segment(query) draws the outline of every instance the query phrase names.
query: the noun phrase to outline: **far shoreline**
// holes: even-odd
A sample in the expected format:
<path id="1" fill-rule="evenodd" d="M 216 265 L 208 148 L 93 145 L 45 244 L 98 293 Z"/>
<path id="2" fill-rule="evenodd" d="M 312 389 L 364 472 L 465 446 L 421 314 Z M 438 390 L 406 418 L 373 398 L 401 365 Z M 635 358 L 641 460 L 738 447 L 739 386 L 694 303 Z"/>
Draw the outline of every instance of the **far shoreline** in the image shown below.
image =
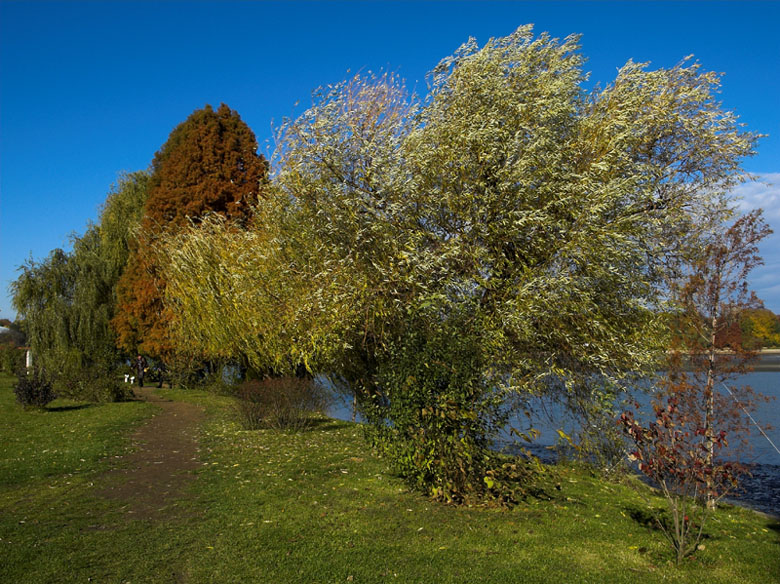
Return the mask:
<path id="1" fill-rule="evenodd" d="M 780 372 L 780 348 L 772 348 L 770 349 L 762 349 L 759 353 L 758 358 L 752 367 L 752 372 Z"/>
<path id="2" fill-rule="evenodd" d="M 756 357 L 755 362 L 749 365 L 748 370 L 744 373 L 759 372 L 780 372 L 780 348 L 766 348 L 755 352 Z M 735 354 L 730 350 L 719 350 L 717 354 L 722 355 Z"/>

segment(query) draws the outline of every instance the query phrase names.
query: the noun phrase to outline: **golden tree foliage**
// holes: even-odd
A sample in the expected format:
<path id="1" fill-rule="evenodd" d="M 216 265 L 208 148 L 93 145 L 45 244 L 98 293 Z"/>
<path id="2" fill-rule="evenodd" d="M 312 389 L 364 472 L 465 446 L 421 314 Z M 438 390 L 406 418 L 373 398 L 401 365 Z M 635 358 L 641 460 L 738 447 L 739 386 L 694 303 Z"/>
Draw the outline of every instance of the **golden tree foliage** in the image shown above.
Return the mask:
<path id="1" fill-rule="evenodd" d="M 780 317 L 767 309 L 753 309 L 745 311 L 742 315 L 742 333 L 762 347 L 780 347 Z"/>
<path id="2" fill-rule="evenodd" d="M 421 104 L 394 75 L 363 76 L 317 91 L 312 108 L 280 129 L 274 186 L 278 199 L 272 234 L 265 219 L 245 233 L 215 222 L 168 242 L 167 276 L 178 292 L 167 296 L 190 326 L 180 328 L 182 344 L 197 341 L 219 352 L 239 341 L 262 361 L 331 361 L 339 351 L 362 350 L 373 355 L 402 330 L 409 310 L 433 303 L 445 312 L 454 303 L 472 303 L 490 359 L 527 380 L 527 373 L 620 372 L 647 366 L 660 339 L 653 311 L 661 284 L 660 269 L 700 231 L 703 218 L 721 219 L 728 214 L 725 194 L 741 178 L 740 161 L 751 154 L 757 136 L 747 132 L 717 103 L 718 76 L 686 61 L 673 68 L 649 71 L 646 65 L 628 62 L 611 85 L 587 93 L 576 36 L 560 41 L 524 28 L 480 48 L 471 40 L 431 73 L 431 92 Z M 229 314 L 205 310 L 205 303 L 236 306 Z"/>

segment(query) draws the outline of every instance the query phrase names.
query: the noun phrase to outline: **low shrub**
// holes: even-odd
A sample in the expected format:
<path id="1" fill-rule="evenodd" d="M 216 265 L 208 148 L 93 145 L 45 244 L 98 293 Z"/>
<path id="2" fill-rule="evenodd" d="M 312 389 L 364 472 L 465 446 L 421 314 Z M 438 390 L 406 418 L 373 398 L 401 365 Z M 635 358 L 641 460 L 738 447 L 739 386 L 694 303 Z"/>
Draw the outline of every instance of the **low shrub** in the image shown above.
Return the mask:
<path id="1" fill-rule="evenodd" d="M 58 385 L 60 396 L 72 399 L 101 403 L 126 401 L 134 396 L 130 385 L 122 383 L 114 372 L 107 368 L 96 366 L 89 368 L 81 369 L 66 376 L 61 376 Z"/>
<path id="2" fill-rule="evenodd" d="M 204 390 L 217 395 L 235 395 L 239 385 L 243 380 L 243 372 L 241 368 L 237 363 L 229 361 L 218 361 L 210 364 L 201 382 L 199 387 Z"/>
<path id="3" fill-rule="evenodd" d="M 159 360 L 150 360 L 150 364 L 145 381 L 158 384 L 161 388 L 163 383 L 168 383 L 170 387 L 191 388 L 196 388 L 220 395 L 227 395 L 234 394 L 238 383 L 242 378 L 241 367 L 233 361 L 221 359 L 205 361 L 199 358 L 182 354 L 176 354 L 168 357 L 164 362 Z"/>
<path id="4" fill-rule="evenodd" d="M 327 403 L 325 390 L 310 378 L 282 377 L 248 381 L 239 386 L 236 397 L 236 407 L 239 419 L 245 429 L 272 428 L 270 429 L 301 431 L 309 427 L 313 421 L 313 415 L 323 410 Z"/>
<path id="5" fill-rule="evenodd" d="M 5 342 L 0 345 L 0 371 L 11 374 L 13 374 L 20 370 L 24 366 L 25 360 L 25 351 L 21 349 L 11 342 Z"/>
<path id="6" fill-rule="evenodd" d="M 411 487 L 441 501 L 459 503 L 496 500 L 510 502 L 518 497 L 522 487 L 520 477 L 490 450 L 494 439 L 508 418 L 500 389 L 487 378 L 478 347 L 480 338 L 458 334 L 460 321 L 453 319 L 450 328 L 432 331 L 419 326 L 390 346 L 394 357 L 379 368 L 376 394 L 368 397 L 358 396 L 359 411 L 368 422 L 366 429 L 369 440 L 376 449 L 390 460 L 396 470 Z"/>
<path id="7" fill-rule="evenodd" d="M 666 502 L 666 509 L 654 512 L 655 521 L 675 552 L 677 563 L 697 551 L 704 536 L 704 527 L 718 501 L 738 486 L 739 477 L 747 470 L 740 465 L 721 461 L 710 453 L 708 441 L 716 452 L 727 446 L 725 430 L 711 435 L 688 410 L 673 392 L 665 400 L 658 399 L 653 404 L 654 415 L 645 423 L 638 421 L 633 411 L 624 412 L 618 422 L 635 449 L 630 455 L 630 459 L 637 462 L 638 469 L 658 488 Z"/>
<path id="8" fill-rule="evenodd" d="M 18 381 L 14 387 L 14 391 L 17 401 L 26 408 L 43 408 L 56 398 L 50 381 L 39 369 L 34 369 L 29 372 L 20 372 L 18 375 Z"/>

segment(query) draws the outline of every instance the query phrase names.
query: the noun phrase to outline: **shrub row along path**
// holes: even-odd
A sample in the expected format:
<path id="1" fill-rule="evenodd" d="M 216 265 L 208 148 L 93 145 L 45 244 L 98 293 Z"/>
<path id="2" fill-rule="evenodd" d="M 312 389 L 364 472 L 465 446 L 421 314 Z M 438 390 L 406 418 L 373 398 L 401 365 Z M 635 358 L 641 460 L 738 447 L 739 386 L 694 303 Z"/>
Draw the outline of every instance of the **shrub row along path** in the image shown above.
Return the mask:
<path id="1" fill-rule="evenodd" d="M 151 388 L 135 388 L 137 396 L 160 407 L 161 411 L 136 431 L 132 437 L 133 452 L 125 456 L 119 467 L 107 472 L 105 486 L 101 491 L 105 497 L 121 502 L 126 513 L 140 519 L 153 519 L 170 513 L 172 504 L 177 500 L 187 484 L 196 478 L 195 471 L 199 466 L 197 437 L 200 423 L 205 416 L 204 411 L 196 405 L 160 398 Z"/>

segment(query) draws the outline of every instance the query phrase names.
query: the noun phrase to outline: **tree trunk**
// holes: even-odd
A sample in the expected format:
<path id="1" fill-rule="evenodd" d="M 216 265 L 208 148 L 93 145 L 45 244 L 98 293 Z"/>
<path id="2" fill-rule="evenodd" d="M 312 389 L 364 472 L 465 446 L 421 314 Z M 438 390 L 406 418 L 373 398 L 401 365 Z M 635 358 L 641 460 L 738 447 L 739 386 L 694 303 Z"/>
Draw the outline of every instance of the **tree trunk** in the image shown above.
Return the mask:
<path id="1" fill-rule="evenodd" d="M 709 469 L 713 469 L 714 457 L 714 443 L 713 436 L 714 414 L 714 393 L 715 371 L 716 345 L 716 334 L 718 323 L 718 317 L 713 314 L 711 324 L 710 345 L 709 349 L 706 386 L 704 395 L 705 401 L 705 422 L 704 426 L 705 436 L 705 445 L 707 452 L 705 460 L 705 464 Z M 707 481 L 706 504 L 708 509 L 712 509 L 716 506 L 712 493 L 712 482 L 709 477 Z"/>

